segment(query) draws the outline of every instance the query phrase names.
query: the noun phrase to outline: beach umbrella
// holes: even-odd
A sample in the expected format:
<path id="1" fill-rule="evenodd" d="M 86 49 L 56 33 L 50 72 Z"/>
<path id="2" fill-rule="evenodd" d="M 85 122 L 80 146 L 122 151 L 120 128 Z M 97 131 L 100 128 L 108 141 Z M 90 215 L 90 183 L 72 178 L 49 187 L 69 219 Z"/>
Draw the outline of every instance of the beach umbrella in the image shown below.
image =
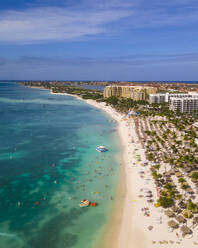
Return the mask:
<path id="1" fill-rule="evenodd" d="M 179 225 L 176 221 L 172 220 L 171 219 L 168 223 L 168 226 L 175 229 L 179 227 Z"/>
<path id="2" fill-rule="evenodd" d="M 171 208 L 173 212 L 177 213 L 181 213 L 181 209 L 176 206 L 174 206 Z"/>
<path id="3" fill-rule="evenodd" d="M 184 236 L 188 234 L 192 234 L 192 230 L 186 226 L 182 226 L 180 229 L 182 232 Z"/>
<path id="4" fill-rule="evenodd" d="M 144 174 L 144 171 L 139 171 L 140 174 Z"/>
<path id="5" fill-rule="evenodd" d="M 169 171 L 170 175 L 175 175 L 175 171 L 176 170 L 172 169 Z"/>
<path id="6" fill-rule="evenodd" d="M 178 177 L 182 177 L 182 174 L 180 172 L 176 172 L 175 175 Z"/>
<path id="7" fill-rule="evenodd" d="M 185 171 L 188 173 L 192 171 L 192 168 L 188 167 L 184 169 L 186 170 Z"/>
<path id="8" fill-rule="evenodd" d="M 193 192 L 192 188 L 188 187 L 186 190 L 186 192 L 190 194 L 194 194 L 194 190 Z"/>
<path id="9" fill-rule="evenodd" d="M 153 196 L 151 193 L 150 193 L 147 194 L 143 197 L 150 198 Z"/>
<path id="10" fill-rule="evenodd" d="M 168 211 L 167 209 L 164 213 L 169 217 L 174 217 L 175 216 L 174 212 L 168 209 Z"/>
<path id="11" fill-rule="evenodd" d="M 186 220 L 182 215 L 178 215 L 176 218 L 176 220 L 180 223 L 186 223 Z"/>
<path id="12" fill-rule="evenodd" d="M 141 188 L 140 191 L 149 191 L 149 188 L 143 187 L 145 188 Z"/>
<path id="13" fill-rule="evenodd" d="M 145 190 L 145 193 L 152 194 L 152 191 L 150 190 Z"/>
<path id="14" fill-rule="evenodd" d="M 148 226 L 148 230 L 151 231 L 153 228 L 153 226 Z"/>
<path id="15" fill-rule="evenodd" d="M 198 216 L 197 216 L 193 218 L 193 224 L 198 224 Z"/>
<path id="16" fill-rule="evenodd" d="M 172 172 L 168 171 L 164 173 L 164 176 L 168 177 L 171 176 L 171 173 Z"/>
<path id="17" fill-rule="evenodd" d="M 187 206 L 186 205 L 183 201 L 180 201 L 178 205 L 180 205 L 178 206 L 183 209 Z"/>

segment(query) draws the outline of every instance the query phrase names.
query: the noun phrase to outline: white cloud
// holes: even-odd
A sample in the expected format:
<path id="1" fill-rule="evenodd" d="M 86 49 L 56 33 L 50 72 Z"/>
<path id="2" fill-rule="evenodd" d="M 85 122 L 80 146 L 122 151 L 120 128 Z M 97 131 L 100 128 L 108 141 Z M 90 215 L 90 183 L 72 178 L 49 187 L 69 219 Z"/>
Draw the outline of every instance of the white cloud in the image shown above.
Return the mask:
<path id="1" fill-rule="evenodd" d="M 88 36 L 102 34 L 110 32 L 106 26 L 107 24 L 118 21 L 124 17 L 128 17 L 132 12 L 128 10 L 109 9 L 86 11 L 70 10 L 58 8 L 54 8 L 37 8 L 27 9 L 23 11 L 8 11 L 0 14 L 0 41 L 17 42 L 36 42 L 52 40 L 63 40 L 80 39 Z"/>
<path id="2" fill-rule="evenodd" d="M 128 67 L 135 66 L 137 67 L 146 65 L 173 64 L 184 64 L 193 63 L 198 64 L 198 53 L 185 53 L 183 54 L 165 54 L 167 55 L 160 54 L 156 55 L 148 54 L 136 54 L 127 56 L 111 57 L 104 57 L 100 58 L 96 57 L 64 57 L 66 58 L 60 57 L 46 57 L 38 56 L 40 57 L 32 56 L 23 56 L 19 57 L 11 58 L 0 57 L 0 68 L 7 66 L 15 65 L 21 66 L 25 66 L 36 67 L 40 68 L 47 65 L 48 67 L 61 66 L 65 67 L 70 66 L 74 67 L 79 66 L 86 66 L 88 67 L 92 65 L 97 65 L 101 68 L 101 65 L 114 65 L 116 64 L 121 65 L 125 65 Z"/>
<path id="3" fill-rule="evenodd" d="M 67 58 L 45 57 L 21 57 L 9 59 L 0 57 L 0 75 L 1 79 L 25 80 L 105 80 L 179 80 L 197 80 L 198 53 L 190 54 L 160 55 L 138 55 L 118 57 L 107 57 L 101 58 L 85 57 Z"/>
<path id="4" fill-rule="evenodd" d="M 195 2 L 195 0 L 168 0 L 166 1 L 152 0 L 82 0 L 79 4 L 75 3 L 69 7 L 62 8 L 54 7 L 37 7 L 26 9 L 19 11 L 0 11 L 0 42 L 25 43 L 37 43 L 51 41 L 69 41 L 95 38 L 122 32 L 126 32 L 129 30 L 145 28 L 154 28 L 184 26 L 198 23 L 198 6 Z"/>

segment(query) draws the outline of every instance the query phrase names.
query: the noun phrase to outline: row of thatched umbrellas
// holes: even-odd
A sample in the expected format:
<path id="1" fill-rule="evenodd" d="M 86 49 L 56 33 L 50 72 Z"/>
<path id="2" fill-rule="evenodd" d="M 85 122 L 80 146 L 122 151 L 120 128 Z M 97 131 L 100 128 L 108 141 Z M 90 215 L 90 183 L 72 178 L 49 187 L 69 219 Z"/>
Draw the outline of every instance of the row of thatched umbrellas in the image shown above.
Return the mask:
<path id="1" fill-rule="evenodd" d="M 172 220 L 168 221 L 168 226 L 174 229 L 175 229 L 179 228 L 179 224 L 183 224 L 187 223 L 187 220 L 181 215 L 180 214 L 182 211 L 186 206 L 187 205 L 183 202 L 180 202 L 180 203 L 179 207 L 174 206 L 173 208 L 172 206 L 172 211 L 170 210 L 166 210 L 165 213 L 168 217 L 175 217 L 175 220 Z M 165 172 L 163 176 L 167 179 L 165 179 L 166 182 L 170 182 L 172 181 L 171 178 L 172 175 L 176 175 L 178 178 L 181 177 L 182 177 L 182 173 L 176 168 L 171 167 L 173 168 L 172 169 L 166 172 Z M 188 227 L 186 225 L 182 225 L 180 229 L 182 233 L 183 238 L 185 235 L 192 234 L 192 230 Z M 192 167 L 189 166 L 184 168 L 186 173 L 192 172 L 193 168 L 194 169 L 193 165 Z M 185 191 L 190 194 L 194 194 L 194 192 L 191 187 L 188 187 Z M 198 223 L 198 216 L 197 216 L 193 218 L 193 225 L 197 225 Z M 144 133 L 143 131 L 142 133 Z M 156 153 L 155 155 L 157 155 Z"/>
<path id="2" fill-rule="evenodd" d="M 188 227 L 184 225 L 179 229 L 182 231 L 182 235 L 183 237 L 187 235 L 192 234 L 192 230 Z M 179 225 L 176 221 L 172 220 L 171 219 L 168 223 L 168 226 L 174 229 L 176 229 L 180 226 Z"/>
<path id="3" fill-rule="evenodd" d="M 178 222 L 181 223 L 186 223 L 186 219 L 181 215 L 177 215 L 182 212 L 178 211 L 171 211 L 170 209 L 166 210 L 164 213 L 169 217 L 175 217 Z M 193 219 L 193 223 L 196 224 L 198 224 L 198 216 L 195 216 Z M 176 208 L 174 209 L 178 208 L 174 206 L 174 207 L 171 208 L 173 209 Z M 175 212 L 177 213 L 175 214 L 174 212 Z"/>
<path id="4" fill-rule="evenodd" d="M 178 215 L 176 216 L 174 212 L 170 210 L 166 210 L 165 213 L 168 217 L 175 217 L 176 221 L 174 220 L 172 220 L 168 221 L 168 226 L 173 229 L 175 229 L 179 228 L 179 224 L 183 224 L 187 223 L 187 221 L 182 215 Z M 182 236 L 185 237 L 187 235 L 192 234 L 192 230 L 188 227 L 185 225 L 183 225 L 180 229 L 182 233 Z M 198 216 L 194 217 L 192 222 L 194 226 L 198 224 Z"/>
<path id="5" fill-rule="evenodd" d="M 179 207 L 175 206 L 172 207 L 172 210 L 169 209 L 165 211 L 165 213 L 169 218 L 175 217 L 175 220 L 170 220 L 167 225 L 173 229 L 175 229 L 179 228 L 179 225 L 187 223 L 187 220 L 181 215 L 180 215 L 186 207 L 186 203 L 181 200 L 178 205 L 179 205 Z M 172 169 L 164 173 L 165 178 L 167 183 L 168 181 L 172 183 L 171 176 L 172 175 L 177 175 L 175 176 L 180 177 L 182 176 L 181 172 L 178 171 L 178 169 Z M 187 235 L 192 234 L 192 230 L 190 228 L 185 225 L 183 225 L 180 229 L 182 233 L 183 238 L 184 237 Z M 195 216 L 192 221 L 193 226 L 194 225 L 198 225 L 198 216 Z M 185 191 L 190 194 L 194 194 L 194 192 L 191 187 L 188 187 Z"/>

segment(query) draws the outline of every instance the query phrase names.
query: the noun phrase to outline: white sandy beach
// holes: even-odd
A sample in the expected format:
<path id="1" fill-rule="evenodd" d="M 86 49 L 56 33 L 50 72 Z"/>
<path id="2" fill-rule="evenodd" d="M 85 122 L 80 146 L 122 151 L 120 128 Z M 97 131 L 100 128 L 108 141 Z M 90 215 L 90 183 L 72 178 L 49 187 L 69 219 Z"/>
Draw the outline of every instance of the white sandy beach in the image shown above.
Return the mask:
<path id="1" fill-rule="evenodd" d="M 194 231 L 194 237 L 188 237 L 182 238 L 181 233 L 179 229 L 172 232 L 168 229 L 167 223 L 170 219 L 163 213 L 163 209 L 154 207 L 153 203 L 148 203 L 144 193 L 149 190 L 151 190 L 154 197 L 154 203 L 157 199 L 157 191 L 149 169 L 149 164 L 146 166 L 142 166 L 143 162 L 147 162 L 145 156 L 145 152 L 138 140 L 135 130 L 135 125 L 133 119 L 128 120 L 123 118 L 123 116 L 110 107 L 105 105 L 105 103 L 99 103 L 93 100 L 85 100 L 85 102 L 104 111 L 118 122 L 118 132 L 122 143 L 124 164 L 121 165 L 124 167 L 126 190 L 124 201 L 123 212 L 120 220 L 115 223 L 114 224 L 119 226 L 115 227 L 116 233 L 114 233 L 114 238 L 116 242 L 112 242 L 109 239 L 109 248 L 113 247 L 120 248 L 144 248 L 174 247 L 185 248 L 198 247 L 197 238 L 195 234 L 197 231 L 197 227 Z M 137 155 L 139 155 L 141 161 L 138 162 Z M 146 213 L 150 216 L 146 216 L 144 208 L 147 208 Z M 139 195 L 145 196 L 140 198 Z M 120 210 L 116 209 L 115 212 Z M 149 226 L 151 230 L 148 229 Z"/>

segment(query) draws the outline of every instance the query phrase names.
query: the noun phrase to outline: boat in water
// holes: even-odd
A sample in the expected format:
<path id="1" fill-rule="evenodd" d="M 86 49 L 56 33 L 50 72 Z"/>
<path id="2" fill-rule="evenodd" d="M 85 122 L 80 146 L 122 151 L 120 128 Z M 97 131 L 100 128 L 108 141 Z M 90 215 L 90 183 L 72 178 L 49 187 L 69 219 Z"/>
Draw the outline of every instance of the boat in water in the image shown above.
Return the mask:
<path id="1" fill-rule="evenodd" d="M 101 152 L 106 152 L 107 150 L 108 149 L 103 146 L 98 146 L 96 149 L 96 151 Z"/>
<path id="2" fill-rule="evenodd" d="M 84 199 L 81 201 L 80 207 L 88 207 L 90 203 L 88 200 Z"/>

